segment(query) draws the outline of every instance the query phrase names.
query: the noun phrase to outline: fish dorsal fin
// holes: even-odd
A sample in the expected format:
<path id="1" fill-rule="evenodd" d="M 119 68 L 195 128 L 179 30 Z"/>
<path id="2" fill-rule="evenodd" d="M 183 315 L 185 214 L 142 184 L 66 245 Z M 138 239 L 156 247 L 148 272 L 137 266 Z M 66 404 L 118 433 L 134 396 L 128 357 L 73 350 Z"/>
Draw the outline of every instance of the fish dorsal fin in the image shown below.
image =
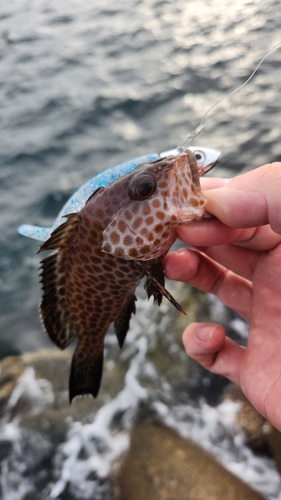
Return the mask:
<path id="1" fill-rule="evenodd" d="M 42 244 L 37 253 L 46 250 L 56 250 L 56 252 L 43 259 L 41 263 L 41 280 L 43 291 L 43 296 L 40 308 L 42 320 L 45 328 L 50 338 L 59 348 L 64 349 L 72 342 L 77 335 L 74 324 L 71 320 L 70 312 L 68 307 L 67 298 L 66 281 L 65 277 L 67 264 L 67 251 L 69 246 L 70 240 L 74 238 L 75 232 L 79 217 L 79 214 L 70 214 L 66 216 L 67 220 L 53 232 L 48 240 Z"/>
<path id="2" fill-rule="evenodd" d="M 180 305 L 168 291 L 156 278 L 143 264 L 141 261 L 135 261 L 136 264 L 144 273 L 154 285 L 157 290 L 163 295 L 181 312 L 185 315 L 186 315 L 186 313 L 182 307 Z"/>
<path id="3" fill-rule="evenodd" d="M 78 213 L 72 213 L 64 216 L 67 220 L 67 221 L 63 223 L 59 226 L 52 232 L 50 236 L 39 248 L 37 252 L 38 253 L 45 250 L 49 250 L 53 249 L 56 250 L 60 248 L 65 245 L 69 238 L 72 234 L 72 232 L 76 226 L 78 221 Z"/>

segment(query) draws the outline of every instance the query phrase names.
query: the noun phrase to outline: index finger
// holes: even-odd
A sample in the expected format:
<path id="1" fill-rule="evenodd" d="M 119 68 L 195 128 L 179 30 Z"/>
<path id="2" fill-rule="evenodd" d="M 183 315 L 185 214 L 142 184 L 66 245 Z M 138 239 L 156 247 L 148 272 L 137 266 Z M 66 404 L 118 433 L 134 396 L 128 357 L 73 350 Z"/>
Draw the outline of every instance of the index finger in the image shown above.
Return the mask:
<path id="1" fill-rule="evenodd" d="M 206 247 L 222 245 L 229 243 L 231 243 L 238 246 L 257 251 L 266 251 L 271 250 L 281 243 L 281 235 L 273 231 L 269 225 L 247 228 L 232 228 L 227 226 L 217 219 L 213 218 L 191 223 L 186 226 L 179 226 L 177 230 L 179 238 L 186 243 L 194 247 Z"/>

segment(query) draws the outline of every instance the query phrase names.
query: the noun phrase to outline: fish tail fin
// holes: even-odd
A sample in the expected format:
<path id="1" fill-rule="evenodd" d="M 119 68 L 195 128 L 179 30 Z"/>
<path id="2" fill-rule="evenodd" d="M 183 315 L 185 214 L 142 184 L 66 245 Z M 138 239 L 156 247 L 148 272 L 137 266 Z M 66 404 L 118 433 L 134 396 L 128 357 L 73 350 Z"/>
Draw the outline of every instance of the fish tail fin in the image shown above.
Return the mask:
<path id="1" fill-rule="evenodd" d="M 103 349 L 94 355 L 89 348 L 84 346 L 80 341 L 73 355 L 72 361 L 69 382 L 69 399 L 71 404 L 73 398 L 79 395 L 91 394 L 95 397 L 97 397 L 100 387 L 103 369 Z"/>

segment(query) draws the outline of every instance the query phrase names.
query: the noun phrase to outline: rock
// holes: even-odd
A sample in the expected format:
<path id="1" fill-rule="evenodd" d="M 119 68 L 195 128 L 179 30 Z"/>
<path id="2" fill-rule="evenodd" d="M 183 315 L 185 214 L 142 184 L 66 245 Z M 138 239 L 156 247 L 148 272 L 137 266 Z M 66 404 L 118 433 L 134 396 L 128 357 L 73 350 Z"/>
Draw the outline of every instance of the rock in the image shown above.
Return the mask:
<path id="1" fill-rule="evenodd" d="M 5 408 L 12 393 L 16 385 L 19 378 L 23 373 L 25 368 L 23 363 L 20 357 L 14 356 L 5 359 L 1 361 L 0 366 L 0 417 L 1 419 L 4 415 Z"/>
<path id="2" fill-rule="evenodd" d="M 31 422 L 40 421 L 40 413 L 44 413 L 44 420 L 47 415 L 51 420 L 64 421 L 67 416 L 76 420 L 85 417 L 92 411 L 100 407 L 111 395 L 115 395 L 122 387 L 123 382 L 122 373 L 118 375 L 113 371 L 106 370 L 106 363 L 103 383 L 104 389 L 99 398 L 95 399 L 89 397 L 77 398 L 73 404 L 69 405 L 68 388 L 68 380 L 72 355 L 72 350 L 59 351 L 51 349 L 46 349 L 33 353 L 26 353 L 21 356 L 9 357 L 0 362 L 0 418 L 13 419 L 16 415 L 20 416 L 21 422 L 29 426 Z M 18 397 L 14 392 L 18 386 Z"/>
<path id="3" fill-rule="evenodd" d="M 44 350 L 39 352 L 24 354 L 19 357 L 8 357 L 0 363 L 0 469 L 5 471 L 5 477 L 0 477 L 0 497 L 4 500 L 13 497 L 23 500 L 49 498 L 55 484 L 59 481 L 64 456 L 61 446 L 68 442 L 70 429 L 74 428 L 76 422 L 83 430 L 83 425 L 93 421 L 96 413 L 110 398 L 110 393 L 119 391 L 123 383 L 123 377 L 115 374 L 114 380 L 109 384 L 108 375 L 105 375 L 105 389 L 103 395 L 97 399 L 86 397 L 75 400 L 73 404 L 69 405 L 68 390 L 68 378 L 72 352 L 67 350 L 63 352 L 51 350 Z M 110 487 L 109 483 L 97 478 L 97 482 L 91 481 L 95 489 L 104 492 L 102 498 L 106 500 L 110 498 L 109 493 Z M 66 480 L 61 490 L 66 496 L 59 497 L 69 500 L 80 500 L 80 494 L 75 492 Z M 79 446 L 83 454 L 83 435 L 76 437 L 76 446 L 79 454 Z M 92 447 L 96 446 L 92 438 Z"/>
<path id="4" fill-rule="evenodd" d="M 270 444 L 270 437 L 274 429 L 272 425 L 261 415 L 257 411 L 246 398 L 239 387 L 234 384 L 230 384 L 224 392 L 223 399 L 230 399 L 233 401 L 238 401 L 241 403 L 241 407 L 237 415 L 237 423 L 240 429 L 244 430 L 247 445 L 258 453 L 263 453 L 271 455 Z M 276 431 L 279 435 L 278 431 Z"/>
<path id="5" fill-rule="evenodd" d="M 281 475 L 281 433 L 274 428 L 272 426 L 272 431 L 268 436 L 268 441 L 269 447 L 271 454 L 275 461 L 279 472 Z"/>
<path id="6" fill-rule="evenodd" d="M 130 500 L 171 500 L 179 498 L 183 500 L 221 500 L 261 500 L 262 496 L 252 490 L 220 465 L 207 453 L 193 443 L 182 438 L 174 432 L 154 422 L 139 424 L 133 429 L 130 450 L 114 482 L 114 495 L 109 480 L 98 476 L 91 464 L 103 460 L 116 432 L 121 434 L 124 427 L 122 405 L 108 422 L 104 441 L 95 431 L 95 419 L 99 409 L 103 409 L 121 390 L 124 385 L 124 374 L 128 362 L 123 360 L 118 365 L 108 368 L 106 362 L 102 391 L 98 398 L 81 398 L 69 406 L 67 384 L 72 351 L 44 350 L 36 353 L 28 353 L 18 357 L 7 358 L 0 363 L 0 414 L 3 430 L 0 434 L 0 465 L 5 468 L 7 491 L 14 491 L 26 487 L 26 496 L 22 494 L 22 499 L 41 500 L 43 490 L 48 498 L 54 485 L 63 492 L 59 498 L 70 500 L 80 500 L 83 488 L 89 488 L 90 494 L 82 498 Z M 68 453 L 76 468 L 83 474 L 84 465 L 90 469 L 82 480 L 65 481 L 61 479 L 63 461 L 68 459 Z M 248 431 L 258 441 L 264 422 L 253 427 L 253 422 L 260 422 L 250 406 L 246 412 L 247 418 L 239 416 L 241 426 L 248 422 Z M 165 335 L 160 343 L 160 358 L 165 355 L 162 342 L 166 343 Z M 143 404 L 145 412 L 149 411 L 149 400 Z M 170 381 L 180 375 L 172 371 Z M 148 377 L 145 387 L 149 387 L 150 381 Z M 88 437 L 85 443 L 84 428 Z M 175 362 L 172 351 L 171 364 Z M 154 401 L 155 391 L 150 392 Z M 166 357 L 166 369 L 170 366 Z M 134 411 L 140 413 L 137 405 Z M 81 481 L 81 491 L 77 489 Z M 0 496 L 6 500 L 4 492 Z M 147 358 L 152 356 L 151 350 Z"/>
<path id="7" fill-rule="evenodd" d="M 173 431 L 160 425 L 154 424 L 138 424 L 132 432 L 130 449 L 121 468 L 115 489 L 115 496 L 116 500 L 217 500 L 260 500 L 264 498 L 217 463 L 214 458 L 190 441 L 183 439 Z"/>
<path id="8" fill-rule="evenodd" d="M 241 404 L 241 408 L 237 415 L 237 423 L 240 429 L 244 430 L 247 445 L 257 453 L 267 454 L 274 459 L 279 473 L 281 473 L 281 433 L 271 425 L 272 424 L 259 414 L 255 408 L 251 405 L 238 386 L 231 384 L 226 390 L 223 397 L 235 401 L 239 401 Z"/>

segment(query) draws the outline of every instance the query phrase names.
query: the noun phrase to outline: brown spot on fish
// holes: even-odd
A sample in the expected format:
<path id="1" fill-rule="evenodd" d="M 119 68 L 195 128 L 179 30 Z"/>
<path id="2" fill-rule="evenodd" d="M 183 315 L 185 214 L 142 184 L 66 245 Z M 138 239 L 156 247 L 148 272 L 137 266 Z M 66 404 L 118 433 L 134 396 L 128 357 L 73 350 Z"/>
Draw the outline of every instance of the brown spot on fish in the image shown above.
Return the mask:
<path id="1" fill-rule="evenodd" d="M 153 229 L 157 234 L 161 233 L 163 229 L 163 225 L 162 224 L 159 224 L 155 225 Z"/>
<path id="2" fill-rule="evenodd" d="M 132 259 L 133 258 L 137 257 L 138 253 L 137 249 L 133 248 L 132 247 L 129 251 L 129 255 Z"/>
<path id="3" fill-rule="evenodd" d="M 110 235 L 110 239 L 112 244 L 115 245 L 119 244 L 120 240 L 120 235 L 116 232 L 118 231 L 112 231 L 112 233 Z"/>
<path id="4" fill-rule="evenodd" d="M 150 216 L 145 219 L 145 223 L 148 225 L 152 225 L 154 221 L 154 217 Z"/>
<path id="5" fill-rule="evenodd" d="M 149 245 L 145 245 L 141 246 L 140 251 L 141 249 L 142 254 L 148 254 L 149 252 Z"/>
<path id="6" fill-rule="evenodd" d="M 156 215 L 156 217 L 160 220 L 164 220 L 165 218 L 165 213 L 162 211 L 157 211 L 155 215 Z"/>
<path id="7" fill-rule="evenodd" d="M 143 206 L 142 211 L 143 215 L 146 216 L 150 214 L 151 212 L 151 208 L 149 204 L 147 204 Z"/>
<path id="8" fill-rule="evenodd" d="M 124 216 L 125 220 L 129 220 L 128 221 L 132 220 L 133 216 L 133 213 L 129 210 L 125 210 L 124 212 Z"/>
<path id="9" fill-rule="evenodd" d="M 137 230 L 140 226 L 142 223 L 143 219 L 141 217 L 137 217 L 132 224 L 132 228 L 133 230 Z"/>
<path id="10" fill-rule="evenodd" d="M 125 221 L 121 220 L 118 223 L 118 230 L 122 233 L 124 233 L 126 230 L 126 226 L 127 228 Z"/>
<path id="11" fill-rule="evenodd" d="M 132 245 L 134 241 L 132 237 L 133 236 L 127 235 L 126 235 L 123 240 L 123 244 L 126 246 L 130 246 Z"/>
<path id="12" fill-rule="evenodd" d="M 152 206 L 155 208 L 160 208 L 161 204 L 160 200 L 158 199 L 154 199 L 152 202 Z M 165 185 L 164 187 L 166 187 Z"/>
<path id="13" fill-rule="evenodd" d="M 115 254 L 117 257 L 121 257 L 123 254 L 123 249 L 120 245 L 120 247 L 116 247 L 115 250 Z"/>
<path id="14" fill-rule="evenodd" d="M 140 233 L 142 236 L 147 237 L 148 233 L 148 229 L 145 227 L 143 227 L 140 231 Z"/>
<path id="15" fill-rule="evenodd" d="M 199 204 L 198 200 L 194 198 L 190 198 L 189 201 L 190 205 L 193 207 L 198 207 L 199 205 Z"/>

